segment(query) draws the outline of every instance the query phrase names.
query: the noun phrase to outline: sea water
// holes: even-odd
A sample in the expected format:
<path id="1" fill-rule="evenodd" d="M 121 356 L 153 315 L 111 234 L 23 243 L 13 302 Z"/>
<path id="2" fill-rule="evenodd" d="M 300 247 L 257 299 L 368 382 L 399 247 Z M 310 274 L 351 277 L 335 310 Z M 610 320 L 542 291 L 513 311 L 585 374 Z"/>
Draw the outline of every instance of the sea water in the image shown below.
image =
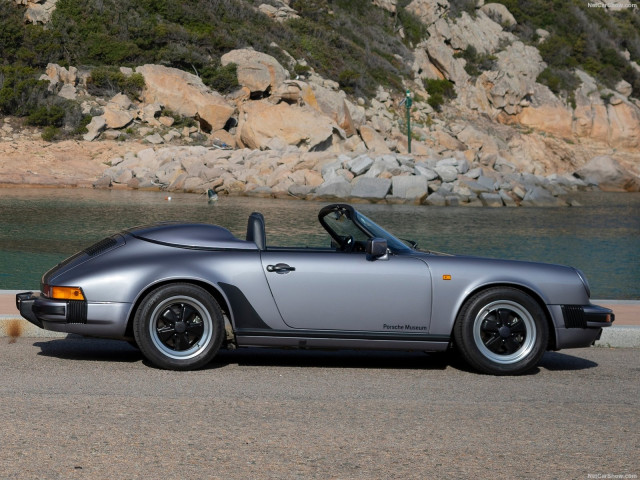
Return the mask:
<path id="1" fill-rule="evenodd" d="M 265 215 L 268 245 L 291 246 L 328 246 L 331 241 L 317 221 L 318 209 L 331 202 L 322 202 L 222 196 L 213 204 L 208 203 L 206 195 L 184 194 L 122 190 L 23 188 L 0 188 L 0 289 L 38 289 L 42 274 L 61 260 L 103 238 L 126 228 L 163 221 L 202 222 L 224 226 L 237 236 L 244 238 L 248 215 L 255 210 Z M 496 208 L 358 204 L 357 208 L 396 236 L 418 242 L 419 248 L 449 253 L 565 264 L 580 268 L 588 277 L 594 298 L 621 299 L 640 299 L 640 194 L 587 192 L 578 196 L 581 207 L 544 207 Z"/>

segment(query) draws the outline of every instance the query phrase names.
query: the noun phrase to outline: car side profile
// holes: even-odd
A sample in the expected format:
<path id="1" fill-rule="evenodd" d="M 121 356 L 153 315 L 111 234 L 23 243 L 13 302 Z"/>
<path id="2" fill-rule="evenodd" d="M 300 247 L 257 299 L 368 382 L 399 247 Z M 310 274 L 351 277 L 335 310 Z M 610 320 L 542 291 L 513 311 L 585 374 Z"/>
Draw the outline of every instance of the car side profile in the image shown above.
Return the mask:
<path id="1" fill-rule="evenodd" d="M 134 342 L 151 364 L 164 369 L 187 370 L 204 367 L 220 349 L 250 347 L 395 350 L 436 352 L 454 348 L 475 371 L 496 375 L 519 374 L 536 367 L 545 351 L 590 346 L 615 319 L 611 310 L 591 304 L 588 281 L 578 269 L 565 266 L 444 254 L 416 249 L 415 245 L 397 238 L 348 204 L 332 204 L 321 209 L 317 218 L 332 240 L 326 248 L 268 246 L 263 215 L 251 213 L 245 239 L 236 238 L 229 230 L 216 225 L 168 223 L 132 228 L 109 237 L 63 261 L 42 276 L 41 291 L 20 293 L 15 298 L 22 317 L 47 330 Z"/>

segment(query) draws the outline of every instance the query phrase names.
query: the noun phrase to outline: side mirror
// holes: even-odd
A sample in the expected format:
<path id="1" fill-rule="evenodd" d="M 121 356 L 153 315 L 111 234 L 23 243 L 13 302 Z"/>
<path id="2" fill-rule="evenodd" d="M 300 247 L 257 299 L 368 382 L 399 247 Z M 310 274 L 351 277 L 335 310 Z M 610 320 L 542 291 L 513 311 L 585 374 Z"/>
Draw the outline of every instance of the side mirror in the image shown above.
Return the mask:
<path id="1" fill-rule="evenodd" d="M 370 256 L 374 258 L 378 258 L 383 257 L 387 254 L 388 247 L 387 240 L 383 238 L 378 237 L 374 237 L 369 239 L 366 244 L 365 253 Z"/>

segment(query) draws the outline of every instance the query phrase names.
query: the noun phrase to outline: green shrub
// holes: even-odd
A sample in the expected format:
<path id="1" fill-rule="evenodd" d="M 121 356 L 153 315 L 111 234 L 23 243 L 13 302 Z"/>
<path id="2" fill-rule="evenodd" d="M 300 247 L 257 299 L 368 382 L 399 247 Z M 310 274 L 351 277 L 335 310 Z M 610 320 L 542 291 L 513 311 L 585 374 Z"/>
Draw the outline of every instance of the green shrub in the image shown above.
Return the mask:
<path id="1" fill-rule="evenodd" d="M 90 115 L 83 115 L 72 130 L 72 136 L 80 136 L 88 133 L 87 127 L 93 117 Z"/>
<path id="2" fill-rule="evenodd" d="M 397 6 L 397 14 L 398 20 L 404 32 L 405 38 L 405 43 L 408 45 L 416 45 L 422 41 L 428 35 L 427 28 L 417 16 L 403 8 Z"/>
<path id="3" fill-rule="evenodd" d="M 453 55 L 456 58 L 464 58 L 466 61 L 465 70 L 470 76 L 475 77 L 479 76 L 483 71 L 492 70 L 497 67 L 496 66 L 497 57 L 487 54 L 478 54 L 477 50 L 471 44 L 464 50 Z"/>
<path id="4" fill-rule="evenodd" d="M 294 67 L 294 72 L 296 75 L 303 76 L 307 75 L 310 71 L 312 69 L 308 66 L 310 65 L 305 65 L 298 63 L 296 63 Z"/>
<path id="5" fill-rule="evenodd" d="M 424 85 L 426 90 L 429 95 L 428 103 L 434 110 L 439 111 L 446 100 L 450 100 L 457 97 L 454 85 L 451 81 L 444 79 L 440 80 L 428 79 L 424 79 Z"/>
<path id="6" fill-rule="evenodd" d="M 90 94 L 97 96 L 102 96 L 111 97 L 119 93 L 123 93 L 133 99 L 137 99 L 140 95 L 145 86 L 144 78 L 142 74 L 137 73 L 127 76 L 115 67 L 99 67 L 92 70 L 90 76 L 87 80 L 87 89 Z"/>
<path id="7" fill-rule="evenodd" d="M 26 123 L 33 126 L 48 126 L 59 127 L 63 125 L 65 116 L 65 109 L 58 105 L 52 105 L 48 106 L 44 105 L 37 108 L 28 115 Z"/>
<path id="8" fill-rule="evenodd" d="M 611 88 L 623 78 L 633 86 L 633 96 L 640 96 L 640 73 L 636 71 L 629 71 L 630 66 L 619 52 L 623 50 L 628 50 L 632 59 L 640 59 L 640 18 L 636 9 L 631 8 L 616 12 L 612 12 L 602 8 L 589 8 L 584 2 L 577 0 L 495 0 L 507 7 L 519 23 L 513 31 L 526 41 L 535 41 L 535 28 L 543 28 L 552 34 L 538 46 L 542 57 L 556 77 L 565 77 L 553 79 L 547 72 L 547 82 L 557 85 L 556 89 L 569 92 L 571 82 L 566 81 L 575 67 L 581 68 Z"/>
<path id="9" fill-rule="evenodd" d="M 546 67 L 538 76 L 536 80 L 537 82 L 547 86 L 553 93 L 558 94 L 562 92 L 572 92 L 579 86 L 580 82 L 577 76 L 571 71 L 562 68 L 552 67 Z"/>
<path id="10" fill-rule="evenodd" d="M 47 89 L 49 81 L 42 81 L 37 79 L 38 73 L 35 69 L 23 66 L 2 66 L 0 69 L 0 113 L 7 115 L 27 116 L 41 105 L 49 94 Z"/>
<path id="11" fill-rule="evenodd" d="M 41 135 L 41 138 L 46 141 L 50 142 L 58 138 L 60 134 L 60 129 L 54 126 L 47 126 L 43 131 Z"/>
<path id="12" fill-rule="evenodd" d="M 239 86 L 237 78 L 237 64 L 231 63 L 225 66 L 221 66 L 218 62 L 204 68 L 200 73 L 201 78 L 205 84 L 214 90 L 221 93 L 227 93 L 233 90 Z"/>
<path id="13" fill-rule="evenodd" d="M 173 118 L 174 122 L 172 126 L 174 128 L 190 127 L 198 125 L 198 122 L 193 118 L 189 117 L 185 117 L 169 109 L 163 108 L 161 111 L 160 115 L 169 117 Z"/>
<path id="14" fill-rule="evenodd" d="M 361 76 L 358 72 L 352 69 L 347 68 L 347 69 L 341 71 L 338 76 L 338 81 L 342 89 L 347 93 L 354 93 L 358 84 L 359 80 Z"/>
<path id="15" fill-rule="evenodd" d="M 450 0 L 450 16 L 454 18 L 460 17 L 464 11 L 472 17 L 475 18 L 476 14 L 476 8 L 477 0 Z"/>

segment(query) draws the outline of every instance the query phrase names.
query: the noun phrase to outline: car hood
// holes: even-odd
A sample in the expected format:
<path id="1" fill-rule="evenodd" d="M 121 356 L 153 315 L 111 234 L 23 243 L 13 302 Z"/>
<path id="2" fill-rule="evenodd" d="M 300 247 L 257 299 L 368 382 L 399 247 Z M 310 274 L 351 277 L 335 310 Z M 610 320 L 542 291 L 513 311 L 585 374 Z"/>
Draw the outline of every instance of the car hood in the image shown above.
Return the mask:
<path id="1" fill-rule="evenodd" d="M 238 239 L 228 230 L 223 227 L 207 224 L 161 223 L 159 224 L 138 227 L 131 229 L 126 232 L 136 238 L 159 244 L 183 248 L 202 249 L 245 249 L 258 250 L 255 243 Z"/>

